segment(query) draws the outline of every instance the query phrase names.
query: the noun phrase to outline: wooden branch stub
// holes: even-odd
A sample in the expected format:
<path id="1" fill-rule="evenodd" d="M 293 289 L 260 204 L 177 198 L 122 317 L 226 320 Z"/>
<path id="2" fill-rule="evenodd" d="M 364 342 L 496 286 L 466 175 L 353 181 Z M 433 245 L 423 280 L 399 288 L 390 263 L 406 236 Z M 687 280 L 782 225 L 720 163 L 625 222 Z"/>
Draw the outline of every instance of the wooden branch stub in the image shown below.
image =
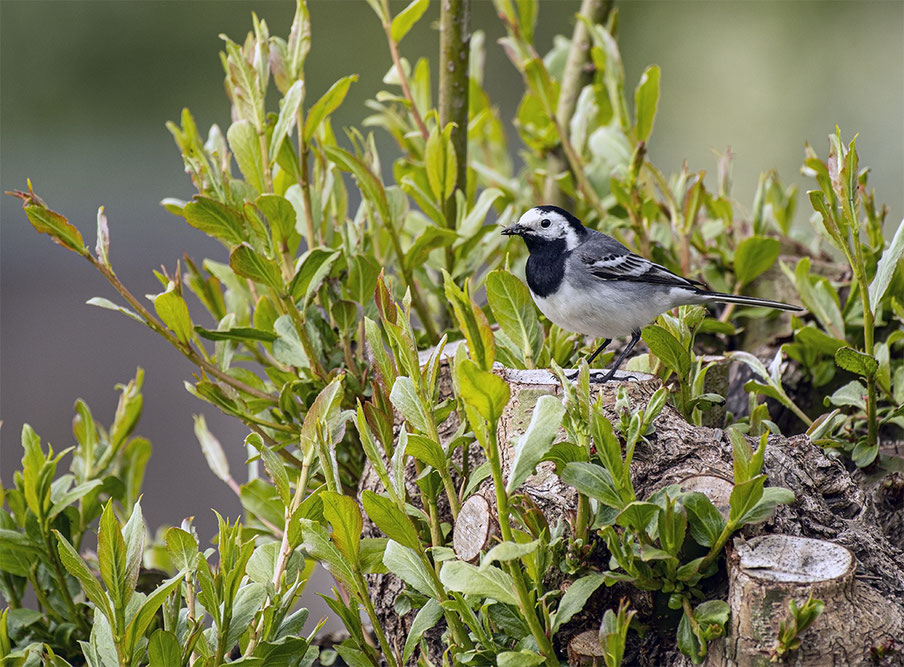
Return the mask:
<path id="1" fill-rule="evenodd" d="M 574 636 L 568 643 L 568 664 L 571 666 L 601 666 L 605 664 L 603 659 L 604 653 L 600 641 L 599 632 L 595 630 L 588 630 Z"/>
<path id="2" fill-rule="evenodd" d="M 487 548 L 492 538 L 497 533 L 497 522 L 490 504 L 481 494 L 474 494 L 463 503 L 453 529 L 453 547 L 456 554 L 460 559 L 469 562 L 474 562 L 483 550 Z"/>
<path id="3" fill-rule="evenodd" d="M 728 559 L 730 619 L 726 639 L 714 644 L 707 664 L 720 666 L 763 667 L 770 664 L 770 652 L 776 645 L 780 623 L 788 620 L 790 599 L 801 606 L 811 594 L 825 603 L 824 613 L 803 633 L 801 647 L 785 657 L 786 664 L 809 666 L 860 664 L 868 662 L 870 649 L 885 638 L 899 636 L 904 629 L 904 613 L 867 586 L 861 586 L 855 579 L 856 561 L 851 551 L 831 542 L 789 535 L 766 535 L 746 541 L 738 537 Z"/>
<path id="4" fill-rule="evenodd" d="M 730 510 L 730 497 L 733 486 L 731 480 L 715 475 L 701 474 L 687 477 L 678 482 L 684 492 L 701 492 L 706 496 L 727 520 Z"/>

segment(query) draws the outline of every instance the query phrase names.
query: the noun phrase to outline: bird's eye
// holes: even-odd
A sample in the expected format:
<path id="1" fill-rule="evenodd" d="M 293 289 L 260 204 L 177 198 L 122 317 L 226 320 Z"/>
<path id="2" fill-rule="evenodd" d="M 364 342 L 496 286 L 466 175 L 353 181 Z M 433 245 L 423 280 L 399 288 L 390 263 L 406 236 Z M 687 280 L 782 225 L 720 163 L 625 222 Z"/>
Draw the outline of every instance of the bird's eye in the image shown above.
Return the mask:
<path id="1" fill-rule="evenodd" d="M 550 227 L 551 223 L 549 219 L 542 219 L 540 223 L 541 227 L 546 228 Z"/>

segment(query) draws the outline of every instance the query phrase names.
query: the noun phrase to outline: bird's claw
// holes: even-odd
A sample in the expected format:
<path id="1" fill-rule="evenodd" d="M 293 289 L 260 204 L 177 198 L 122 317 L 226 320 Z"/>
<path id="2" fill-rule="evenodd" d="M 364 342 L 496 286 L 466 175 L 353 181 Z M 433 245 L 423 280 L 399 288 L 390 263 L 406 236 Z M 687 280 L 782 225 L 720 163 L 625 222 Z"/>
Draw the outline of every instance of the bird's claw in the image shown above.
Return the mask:
<path id="1" fill-rule="evenodd" d="M 630 381 L 635 381 L 638 379 L 634 376 L 629 374 L 618 376 L 616 372 L 610 371 L 591 371 L 589 375 L 589 381 L 594 384 L 602 384 L 612 380 L 619 382 Z M 564 371 L 565 378 L 571 381 L 576 381 L 579 374 L 578 369 L 574 369 Z"/>

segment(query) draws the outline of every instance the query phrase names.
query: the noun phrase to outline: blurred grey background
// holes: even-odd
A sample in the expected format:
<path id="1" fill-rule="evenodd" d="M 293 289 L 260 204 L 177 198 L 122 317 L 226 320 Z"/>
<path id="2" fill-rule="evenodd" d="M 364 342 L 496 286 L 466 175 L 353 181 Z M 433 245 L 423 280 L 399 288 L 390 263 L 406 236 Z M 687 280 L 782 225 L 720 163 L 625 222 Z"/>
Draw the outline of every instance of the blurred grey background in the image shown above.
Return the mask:
<path id="1" fill-rule="evenodd" d="M 165 124 L 189 106 L 204 134 L 212 122 L 228 127 L 229 113 L 219 58 L 221 32 L 240 42 L 250 29 L 252 10 L 268 22 L 271 34 L 287 36 L 295 2 L 65 2 L 0 0 L 0 190 L 24 189 L 27 177 L 47 203 L 79 226 L 92 248 L 97 207 L 103 203 L 110 221 L 113 266 L 135 294 L 156 293 L 160 287 L 150 272 L 165 263 L 171 270 L 182 253 L 224 260 L 225 250 L 158 206 L 163 197 L 189 198 L 193 190 Z M 896 226 L 904 211 L 904 12 L 903 2 L 675 2 L 617 2 L 621 12 L 620 44 L 630 90 L 648 63 L 662 66 L 662 94 L 650 151 L 654 162 L 666 172 L 677 171 L 686 159 L 691 169 L 715 174 L 714 150 L 733 149 L 735 198 L 749 209 L 759 172 L 773 167 L 804 192 L 812 186 L 799 173 L 805 141 L 827 155 L 827 136 L 838 123 L 848 141 L 857 131 L 861 164 L 873 167 L 872 182 Z M 236 498 L 208 469 L 192 431 L 192 414 L 202 413 L 230 456 L 236 478 L 242 477 L 244 428 L 184 392 L 183 383 L 194 368 L 148 329 L 118 314 L 84 305 L 92 296 L 118 297 L 89 264 L 38 235 L 29 225 L 17 200 L 1 197 L 0 216 L 0 480 L 9 486 L 20 459 L 19 432 L 26 421 L 58 450 L 71 445 L 72 401 L 82 396 L 103 424 L 111 421 L 117 398 L 113 385 L 130 379 L 139 365 L 146 369 L 144 414 L 137 431 L 153 442 L 142 507 L 152 528 L 194 514 L 203 541 L 216 530 L 211 507 L 232 518 L 241 512 Z M 310 102 L 339 77 L 353 72 L 361 76 L 333 121 L 336 128 L 359 123 L 367 113 L 362 103 L 378 91 L 391 62 L 379 23 L 364 0 L 310 0 L 314 44 L 306 66 Z M 504 33 L 489 0 L 474 0 L 472 27 L 488 33 L 486 86 L 506 123 L 513 117 L 522 88 L 521 79 L 494 40 Z M 538 34 L 540 48 L 549 49 L 554 33 L 570 34 L 578 1 L 541 1 Z M 402 53 L 411 60 L 427 54 L 436 62 L 438 2 L 432 2 L 429 16 L 402 42 Z M 798 200 L 799 224 L 807 225 L 808 207 L 804 195 Z M 510 146 L 519 149 L 518 137 L 509 124 Z"/>

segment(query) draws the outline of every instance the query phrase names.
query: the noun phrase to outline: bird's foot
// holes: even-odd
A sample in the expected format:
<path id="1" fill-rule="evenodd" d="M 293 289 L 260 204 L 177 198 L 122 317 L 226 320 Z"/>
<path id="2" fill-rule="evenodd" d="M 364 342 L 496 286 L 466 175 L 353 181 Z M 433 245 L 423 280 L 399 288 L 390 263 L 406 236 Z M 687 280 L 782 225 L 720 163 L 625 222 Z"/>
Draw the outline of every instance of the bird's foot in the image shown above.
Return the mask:
<path id="1" fill-rule="evenodd" d="M 590 372 L 589 381 L 594 384 L 603 384 L 611 380 L 619 382 L 628 381 L 637 381 L 636 377 L 628 374 L 617 376 L 617 369 L 612 369 L 607 371 L 602 371 L 594 370 Z M 565 377 L 571 381 L 576 381 L 579 374 L 578 369 L 574 369 L 564 371 Z"/>

